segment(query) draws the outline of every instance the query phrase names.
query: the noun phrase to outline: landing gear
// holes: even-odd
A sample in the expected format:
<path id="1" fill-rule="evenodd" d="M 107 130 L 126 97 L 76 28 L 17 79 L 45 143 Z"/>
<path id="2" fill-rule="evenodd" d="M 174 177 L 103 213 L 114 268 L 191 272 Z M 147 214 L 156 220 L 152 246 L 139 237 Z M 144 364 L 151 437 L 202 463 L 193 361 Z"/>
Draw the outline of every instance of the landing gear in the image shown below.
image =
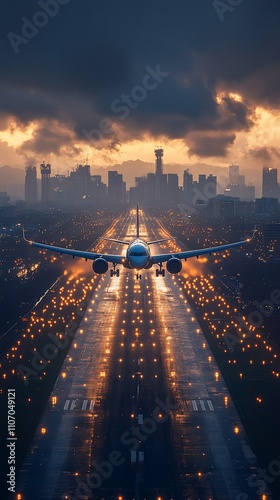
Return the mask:
<path id="1" fill-rule="evenodd" d="M 162 264 L 160 263 L 159 265 L 160 269 L 156 269 L 156 277 L 160 276 L 165 277 L 165 269 L 162 269 Z"/>
<path id="2" fill-rule="evenodd" d="M 139 278 L 141 280 L 142 277 L 140 273 L 139 275 L 137 272 L 136 277 L 137 281 Z"/>
<path id="3" fill-rule="evenodd" d="M 111 277 L 115 276 L 119 277 L 119 269 L 116 269 L 116 264 L 113 264 L 113 269 L 110 270 L 110 275 Z"/>

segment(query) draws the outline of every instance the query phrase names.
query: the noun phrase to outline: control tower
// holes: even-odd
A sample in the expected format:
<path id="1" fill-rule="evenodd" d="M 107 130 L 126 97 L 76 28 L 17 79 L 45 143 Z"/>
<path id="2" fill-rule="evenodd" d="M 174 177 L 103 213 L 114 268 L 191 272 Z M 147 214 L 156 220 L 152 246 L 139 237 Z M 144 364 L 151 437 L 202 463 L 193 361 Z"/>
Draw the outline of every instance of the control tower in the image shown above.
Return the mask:
<path id="1" fill-rule="evenodd" d="M 50 201 L 50 182 L 51 168 L 51 164 L 47 164 L 43 163 L 40 165 L 41 173 L 41 199 L 43 208 L 47 209 L 49 207 Z"/>
<path id="2" fill-rule="evenodd" d="M 163 150 L 162 148 L 158 148 L 154 150 L 154 151 L 156 158 L 156 170 L 155 174 L 156 178 L 156 201 L 159 202 L 161 201 L 161 181 L 163 173 L 163 165 L 162 160 L 163 154 Z"/>
<path id="3" fill-rule="evenodd" d="M 154 150 L 156 158 L 156 175 L 162 175 L 163 173 L 163 163 L 162 165 L 163 149 L 161 148 L 159 148 Z"/>

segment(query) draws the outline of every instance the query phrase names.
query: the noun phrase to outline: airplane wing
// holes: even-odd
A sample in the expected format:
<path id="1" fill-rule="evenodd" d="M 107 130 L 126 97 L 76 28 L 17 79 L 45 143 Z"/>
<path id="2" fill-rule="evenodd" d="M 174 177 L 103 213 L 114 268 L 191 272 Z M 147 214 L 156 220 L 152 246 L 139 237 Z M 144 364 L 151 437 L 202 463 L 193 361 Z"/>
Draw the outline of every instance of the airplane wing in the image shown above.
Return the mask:
<path id="1" fill-rule="evenodd" d="M 238 247 L 252 240 L 251 238 L 245 240 L 241 240 L 241 241 L 223 245 L 212 247 L 193 250 L 177 252 L 166 254 L 162 254 L 156 255 L 151 258 L 153 263 L 162 263 L 168 261 L 172 257 L 180 259 L 187 259 L 195 256 L 198 257 L 201 255 L 209 254 L 210 255 L 216 252 L 220 252 L 231 248 Z"/>
<path id="2" fill-rule="evenodd" d="M 45 244 L 32 241 L 26 239 L 25 235 L 25 231 L 23 229 L 23 238 L 26 242 L 35 247 L 55 252 L 62 254 L 72 255 L 74 259 L 74 257 L 78 257 L 83 258 L 87 260 L 94 260 L 100 257 L 111 263 L 120 264 L 124 262 L 124 256 L 109 254 L 105 254 L 92 252 L 88 251 L 84 251 L 59 247 L 52 245 Z"/>
<path id="3" fill-rule="evenodd" d="M 100 237 L 100 239 L 104 239 L 103 240 L 112 242 L 121 244 L 126 245 L 130 245 L 130 242 L 121 240 L 113 239 L 112 238 Z"/>
<path id="4" fill-rule="evenodd" d="M 178 238 L 176 237 L 171 237 L 167 238 L 157 240 L 149 241 L 148 240 L 147 244 L 150 245 L 163 242 L 173 240 Z"/>

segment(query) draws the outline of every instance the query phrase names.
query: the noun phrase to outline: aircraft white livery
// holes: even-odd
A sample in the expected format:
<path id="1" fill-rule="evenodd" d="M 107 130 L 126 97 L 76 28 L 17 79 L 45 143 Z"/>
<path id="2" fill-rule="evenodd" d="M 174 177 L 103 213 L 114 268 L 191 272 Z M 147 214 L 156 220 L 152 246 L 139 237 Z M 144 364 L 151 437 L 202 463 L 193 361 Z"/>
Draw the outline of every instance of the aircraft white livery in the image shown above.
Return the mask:
<path id="1" fill-rule="evenodd" d="M 139 209 L 137 204 L 137 229 L 136 238 L 129 242 L 120 240 L 101 237 L 105 240 L 121 244 L 128 245 L 126 256 L 101 253 L 64 248 L 46 244 L 30 241 L 25 238 L 25 231 L 23 230 L 23 239 L 33 246 L 62 254 L 66 254 L 82 258 L 93 261 L 92 266 L 94 272 L 98 274 L 104 274 L 108 271 L 109 263 L 113 263 L 113 269 L 110 270 L 111 277 L 115 275 L 119 277 L 119 269 L 115 269 L 119 265 L 123 265 L 124 268 L 133 269 L 137 270 L 136 278 L 141 280 L 141 274 L 138 272 L 143 269 L 149 269 L 155 264 L 159 266 L 156 270 L 156 276 L 165 276 L 165 271 L 162 264 L 166 262 L 166 268 L 169 273 L 176 274 L 180 272 L 182 268 L 182 259 L 186 260 L 191 257 L 208 254 L 210 255 L 215 252 L 220 252 L 232 248 L 241 246 L 252 239 L 254 235 L 250 238 L 236 242 L 218 246 L 193 250 L 151 255 L 150 250 L 150 245 L 177 238 L 168 238 L 157 240 L 147 242 L 140 238 L 139 223 Z"/>

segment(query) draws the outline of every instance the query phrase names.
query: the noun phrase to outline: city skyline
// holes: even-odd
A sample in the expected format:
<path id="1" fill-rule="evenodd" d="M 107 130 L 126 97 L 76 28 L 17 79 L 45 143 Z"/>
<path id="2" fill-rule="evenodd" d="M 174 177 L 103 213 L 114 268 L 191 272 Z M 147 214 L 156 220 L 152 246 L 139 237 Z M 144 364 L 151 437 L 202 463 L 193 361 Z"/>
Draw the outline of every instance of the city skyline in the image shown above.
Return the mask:
<path id="1" fill-rule="evenodd" d="M 256 195 L 256 188 L 252 183 L 248 183 L 245 175 L 240 173 L 240 165 L 232 163 L 228 167 L 228 172 L 220 177 L 211 173 L 207 175 L 199 172 L 196 180 L 190 168 L 184 169 L 182 181 L 177 173 L 168 171 L 168 166 L 164 167 L 164 151 L 161 147 L 154 150 L 155 160 L 153 170 L 143 175 L 135 176 L 133 186 L 128 186 L 121 173 L 116 170 L 107 170 L 107 180 L 103 183 L 101 175 L 91 174 L 91 165 L 77 165 L 76 169 L 64 175 L 54 173 L 51 164 L 44 163 L 40 164 L 41 179 L 37 179 L 37 166 L 26 167 L 25 176 L 25 208 L 48 211 L 50 209 L 66 209 L 70 207 L 83 208 L 92 208 L 97 206 L 126 204 L 148 206 L 173 206 L 181 204 L 189 215 L 206 215 L 219 218 L 239 216 L 243 217 L 260 216 L 272 217 L 279 211 L 280 191 L 277 169 L 264 166 L 262 170 L 262 187 L 260 196 Z M 10 206 L 10 197 L 2 190 L 1 207 Z M 40 193 L 38 198 L 38 189 Z"/>

